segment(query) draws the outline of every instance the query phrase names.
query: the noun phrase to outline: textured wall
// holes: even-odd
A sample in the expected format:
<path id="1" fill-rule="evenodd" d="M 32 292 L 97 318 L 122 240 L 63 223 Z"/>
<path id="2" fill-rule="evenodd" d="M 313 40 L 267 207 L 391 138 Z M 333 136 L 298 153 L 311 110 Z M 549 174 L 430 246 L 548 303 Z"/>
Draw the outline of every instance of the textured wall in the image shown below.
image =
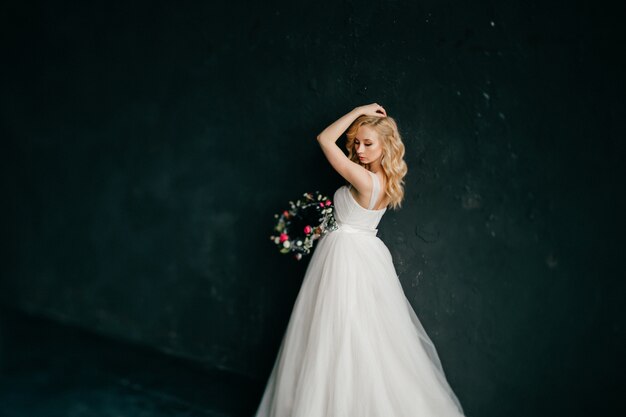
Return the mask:
<path id="1" fill-rule="evenodd" d="M 534 2 L 345 2 L 323 8 L 313 2 L 207 4 L 78 2 L 59 4 L 53 2 L 7 7 L 2 26 L 4 58 L 1 103 L 5 249 L 2 253 L 2 303 L 197 360 L 204 366 L 229 369 L 264 380 L 270 369 L 307 264 L 278 256 L 268 239 L 275 212 L 306 189 L 332 193 L 342 182 L 323 157 L 314 138 L 327 124 L 357 105 L 380 102 L 398 122 L 406 145 L 409 170 L 403 210 L 385 214 L 378 234 L 390 248 L 405 292 L 438 348 L 449 379 L 470 416 L 576 415 L 609 407 L 623 360 L 615 340 L 625 335 L 618 304 L 623 274 L 622 220 L 615 215 L 625 208 L 620 177 L 623 152 L 624 83 L 613 43 L 618 35 L 614 11 Z"/>

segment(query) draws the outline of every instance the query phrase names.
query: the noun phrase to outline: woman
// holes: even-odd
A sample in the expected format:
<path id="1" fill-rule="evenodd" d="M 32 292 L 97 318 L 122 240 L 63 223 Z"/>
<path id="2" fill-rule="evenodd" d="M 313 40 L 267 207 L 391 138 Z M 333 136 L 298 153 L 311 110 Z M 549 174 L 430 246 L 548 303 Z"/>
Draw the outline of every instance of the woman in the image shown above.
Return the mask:
<path id="1" fill-rule="evenodd" d="M 404 294 L 387 247 L 376 235 L 378 223 L 388 207 L 399 208 L 404 195 L 403 186 L 407 168 L 403 159 L 405 150 L 395 120 L 388 116 L 382 106 L 375 103 L 355 108 L 322 131 L 317 138 L 323 152 L 333 168 L 349 183 L 334 192 L 335 218 L 339 227 L 319 239 L 307 269 L 263 396 L 255 417 L 378 417 L 463 416 L 462 407 L 447 381 L 435 348 Z M 346 129 L 348 156 L 336 145 L 336 141 Z"/>

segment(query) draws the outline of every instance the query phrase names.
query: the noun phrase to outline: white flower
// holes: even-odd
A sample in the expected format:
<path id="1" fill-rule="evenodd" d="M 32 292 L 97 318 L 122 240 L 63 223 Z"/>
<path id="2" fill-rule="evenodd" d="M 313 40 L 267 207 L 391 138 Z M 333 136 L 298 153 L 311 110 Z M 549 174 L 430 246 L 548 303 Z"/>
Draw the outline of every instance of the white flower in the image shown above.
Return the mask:
<path id="1" fill-rule="evenodd" d="M 278 238 L 277 236 L 274 240 L 275 244 L 279 244 L 280 242 L 279 236 Z"/>
<path id="2" fill-rule="evenodd" d="M 290 242 L 289 240 L 285 240 L 284 242 L 283 240 L 283 247 L 285 248 L 289 248 L 290 246 Z"/>

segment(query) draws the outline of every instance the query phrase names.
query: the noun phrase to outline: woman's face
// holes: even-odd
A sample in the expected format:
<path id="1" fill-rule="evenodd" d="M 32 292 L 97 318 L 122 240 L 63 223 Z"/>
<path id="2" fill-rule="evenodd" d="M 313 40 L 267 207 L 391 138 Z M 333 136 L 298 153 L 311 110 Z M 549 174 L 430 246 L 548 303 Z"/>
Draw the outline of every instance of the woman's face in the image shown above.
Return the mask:
<path id="1" fill-rule="evenodd" d="M 371 164 L 378 160 L 382 155 L 382 144 L 376 131 L 372 128 L 366 125 L 361 125 L 357 131 L 354 141 L 354 151 L 357 155 L 361 164 Z"/>

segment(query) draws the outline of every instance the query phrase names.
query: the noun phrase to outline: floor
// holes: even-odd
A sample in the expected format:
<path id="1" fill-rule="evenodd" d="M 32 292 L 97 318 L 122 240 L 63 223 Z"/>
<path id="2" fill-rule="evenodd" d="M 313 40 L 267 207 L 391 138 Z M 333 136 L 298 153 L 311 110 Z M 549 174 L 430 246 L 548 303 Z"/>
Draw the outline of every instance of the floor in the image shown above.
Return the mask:
<path id="1" fill-rule="evenodd" d="M 64 326 L 48 320 L 0 307 L 0 417 L 83 417 L 124 416 L 143 417 L 187 416 L 216 417 L 252 417 L 263 387 L 257 382 L 218 371 L 203 371 L 194 363 L 166 355 L 147 348 L 117 342 L 74 327 Z"/>

